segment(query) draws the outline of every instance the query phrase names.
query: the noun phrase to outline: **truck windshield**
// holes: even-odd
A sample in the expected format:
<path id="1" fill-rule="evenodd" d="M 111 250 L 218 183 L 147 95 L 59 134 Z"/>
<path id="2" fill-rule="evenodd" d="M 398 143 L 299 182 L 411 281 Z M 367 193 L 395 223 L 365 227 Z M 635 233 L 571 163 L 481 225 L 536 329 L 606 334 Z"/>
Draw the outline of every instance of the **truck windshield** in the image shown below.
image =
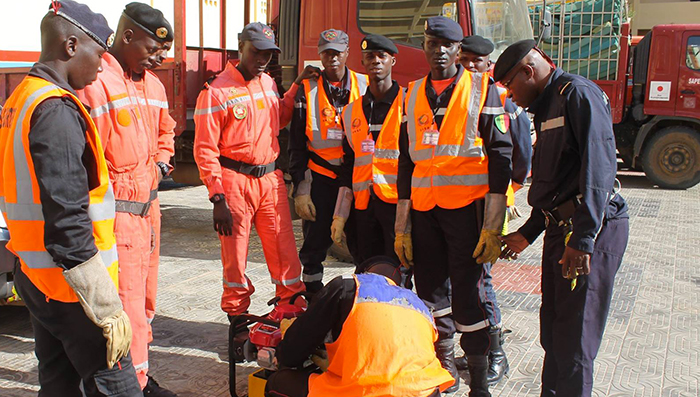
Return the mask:
<path id="1" fill-rule="evenodd" d="M 532 26 L 529 18 L 527 0 L 472 0 L 474 20 L 475 33 L 491 40 L 495 45 L 495 49 L 491 56 L 492 61 L 497 60 L 501 53 L 510 45 L 520 40 L 533 38 Z"/>

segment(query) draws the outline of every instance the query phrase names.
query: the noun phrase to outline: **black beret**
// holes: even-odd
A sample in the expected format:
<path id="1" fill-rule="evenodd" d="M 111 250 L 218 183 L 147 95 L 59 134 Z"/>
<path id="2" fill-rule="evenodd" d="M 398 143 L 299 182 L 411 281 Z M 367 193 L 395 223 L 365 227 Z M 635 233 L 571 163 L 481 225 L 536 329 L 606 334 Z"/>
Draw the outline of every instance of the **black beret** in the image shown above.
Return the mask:
<path id="1" fill-rule="evenodd" d="M 493 76 L 495 81 L 502 81 L 509 72 L 534 48 L 536 47 L 536 41 L 531 39 L 525 39 L 517 42 L 509 46 L 500 56 L 494 68 Z"/>
<path id="2" fill-rule="evenodd" d="M 461 43 L 461 47 L 462 51 L 467 51 L 482 56 L 486 56 L 490 54 L 494 51 L 495 46 L 490 40 L 478 35 L 471 35 L 473 36 L 468 36 L 462 39 Z"/>
<path id="3" fill-rule="evenodd" d="M 361 45 L 361 49 L 363 52 L 380 51 L 384 51 L 392 55 L 394 55 L 399 52 L 395 44 L 391 40 L 384 36 L 380 35 L 373 34 L 369 34 L 362 40 Z"/>
<path id="4" fill-rule="evenodd" d="M 80 29 L 106 50 L 113 43 L 114 37 L 114 33 L 109 26 L 105 17 L 101 14 L 93 12 L 88 6 L 71 0 L 53 1 L 49 9 L 57 15 L 62 17 Z"/>
<path id="5" fill-rule="evenodd" d="M 146 4 L 138 2 L 133 2 L 126 5 L 123 14 L 138 26 L 151 35 L 159 42 L 171 42 L 174 38 L 174 33 L 170 23 L 166 20 L 161 11 L 153 8 Z"/>
<path id="6" fill-rule="evenodd" d="M 453 42 L 457 42 L 461 41 L 464 35 L 461 26 L 453 20 L 442 16 L 436 16 L 428 19 L 425 24 L 425 34 L 449 40 Z"/>
<path id="7" fill-rule="evenodd" d="M 245 26 L 243 30 L 239 35 L 239 41 L 248 41 L 252 43 L 255 48 L 262 51 L 271 50 L 280 52 L 279 48 L 275 43 L 275 38 L 274 31 L 268 25 L 258 22 L 252 22 Z"/>

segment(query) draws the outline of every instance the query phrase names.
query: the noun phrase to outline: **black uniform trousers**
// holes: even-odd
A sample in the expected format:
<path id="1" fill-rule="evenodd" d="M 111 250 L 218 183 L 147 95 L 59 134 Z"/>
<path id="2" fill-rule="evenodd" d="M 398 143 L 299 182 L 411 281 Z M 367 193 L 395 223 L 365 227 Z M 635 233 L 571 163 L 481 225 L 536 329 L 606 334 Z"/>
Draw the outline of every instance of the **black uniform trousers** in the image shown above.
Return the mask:
<path id="1" fill-rule="evenodd" d="M 308 381 L 312 371 L 308 368 L 303 370 L 289 369 L 282 369 L 273 373 L 269 378 L 266 385 L 265 392 L 265 397 L 307 397 L 309 393 L 309 388 Z M 441 394 L 438 388 L 429 397 L 440 397 Z"/>
<path id="2" fill-rule="evenodd" d="M 480 298 L 486 267 L 477 263 L 472 256 L 479 239 L 479 221 L 481 217 L 477 217 L 477 205 L 473 203 L 465 207 L 451 210 L 436 207 L 428 211 L 420 211 L 412 210 L 412 236 L 414 256 L 414 279 L 418 295 L 433 312 L 440 339 L 452 338 L 456 330 L 462 332 L 461 345 L 466 355 L 487 355 L 489 350 L 488 319 L 486 305 L 491 304 L 488 300 Z"/>
<path id="3" fill-rule="evenodd" d="M 39 363 L 39 382 L 41 387 L 38 397 L 83 397 L 80 387 L 81 380 L 86 397 L 106 396 L 135 397 L 143 395 L 129 354 L 111 369 L 107 369 L 106 356 L 106 342 L 101 329 L 88 319 L 80 303 L 66 303 L 50 300 L 33 285 L 17 264 L 15 268 L 15 284 L 17 291 L 29 310 L 35 338 L 35 353 Z"/>
<path id="4" fill-rule="evenodd" d="M 615 276 L 621 264 L 622 258 L 627 245 L 629 233 L 629 218 L 619 218 L 605 221 L 596 241 L 590 264 L 591 273 L 587 276 L 579 276 L 576 288 L 571 292 L 571 280 L 562 277 L 562 266 L 558 263 L 565 251 L 564 236 L 558 227 L 550 224 L 545 233 L 542 269 L 542 305 L 540 311 L 540 332 L 541 344 L 545 352 L 542 379 L 542 396 L 561 396 L 572 397 L 591 396 L 593 383 L 593 363 L 600 346 L 610 306 Z"/>
<path id="5" fill-rule="evenodd" d="M 356 237 L 358 258 L 354 258 L 357 263 L 361 263 L 372 257 L 381 255 L 392 257 L 398 262 L 398 257 L 395 252 L 394 247 L 395 233 L 394 229 L 396 217 L 396 204 L 386 203 L 375 195 L 371 194 L 368 205 L 365 210 L 355 210 L 355 223 L 357 231 Z"/>
<path id="6" fill-rule="evenodd" d="M 323 262 L 332 243 L 330 228 L 333 218 L 339 187 L 336 181 L 314 173 L 311 188 L 311 198 L 316 209 L 316 221 L 303 221 L 302 226 L 304 241 L 299 253 L 299 257 L 303 268 L 302 280 L 305 284 L 318 283 L 318 289 L 320 289 L 323 276 Z M 354 219 L 352 211 L 346 223 L 345 231 L 347 238 L 348 247 L 354 259 L 357 254 L 355 239 Z"/>

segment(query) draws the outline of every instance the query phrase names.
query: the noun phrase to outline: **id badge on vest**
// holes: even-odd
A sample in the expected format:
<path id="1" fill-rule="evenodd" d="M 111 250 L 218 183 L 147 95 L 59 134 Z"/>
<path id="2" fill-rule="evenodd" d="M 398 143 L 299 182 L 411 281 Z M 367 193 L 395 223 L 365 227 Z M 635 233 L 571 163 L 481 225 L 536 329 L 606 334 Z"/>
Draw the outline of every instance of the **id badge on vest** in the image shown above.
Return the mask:
<path id="1" fill-rule="evenodd" d="M 438 144 L 439 137 L 440 133 L 438 130 L 430 129 L 431 130 L 426 130 L 423 135 L 422 142 L 423 145 L 437 146 Z"/>
<path id="2" fill-rule="evenodd" d="M 329 127 L 327 131 L 327 139 L 334 140 L 341 140 L 343 137 L 343 130 L 339 128 L 335 127 Z"/>
<path id="3" fill-rule="evenodd" d="M 370 139 L 366 139 L 361 142 L 361 149 L 362 153 L 374 153 L 375 149 L 375 144 L 374 140 Z"/>

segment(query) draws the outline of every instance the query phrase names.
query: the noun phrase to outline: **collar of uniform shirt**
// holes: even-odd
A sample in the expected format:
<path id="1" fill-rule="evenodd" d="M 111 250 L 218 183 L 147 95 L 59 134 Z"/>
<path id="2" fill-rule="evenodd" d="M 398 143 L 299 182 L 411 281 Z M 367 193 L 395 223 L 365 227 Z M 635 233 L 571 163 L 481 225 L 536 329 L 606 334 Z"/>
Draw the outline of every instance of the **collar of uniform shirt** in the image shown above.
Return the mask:
<path id="1" fill-rule="evenodd" d="M 369 88 L 367 90 L 365 94 L 362 98 L 363 107 L 368 106 L 373 102 L 376 103 L 385 103 L 391 105 L 394 101 L 399 91 L 399 86 L 396 80 L 392 80 L 392 86 L 382 99 L 376 101 Z"/>
<path id="2" fill-rule="evenodd" d="M 332 105 L 337 109 L 338 113 L 341 113 L 343 106 L 340 106 L 350 95 L 352 80 L 349 76 L 350 72 L 346 65 L 345 69 L 345 73 L 343 78 L 341 87 L 337 87 L 329 83 L 329 81 L 325 71 L 322 72 L 322 76 L 324 89 Z"/>
<path id="3" fill-rule="evenodd" d="M 461 77 L 465 70 L 461 64 L 457 64 L 457 72 L 454 77 L 454 81 L 438 96 L 436 92 L 432 85 L 432 79 L 429 73 L 427 78 L 429 84 L 426 84 L 426 95 L 430 103 L 437 106 L 441 100 L 444 96 L 451 97 L 452 92 L 457 83 Z M 447 105 L 445 103 L 445 108 Z"/>
<path id="4" fill-rule="evenodd" d="M 554 86 L 554 81 L 560 77 L 564 73 L 562 69 L 556 68 L 550 76 L 548 82 L 543 91 L 532 103 L 527 110 L 529 113 L 536 114 L 540 109 L 548 100 L 546 98 L 551 98 L 551 91 Z"/>
<path id="5" fill-rule="evenodd" d="M 49 66 L 43 63 L 37 62 L 33 66 L 28 74 L 31 76 L 40 78 L 50 82 L 71 93 L 77 96 L 75 90 L 64 80 L 58 75 L 56 71 Z M 85 108 L 89 110 L 89 106 Z"/>

